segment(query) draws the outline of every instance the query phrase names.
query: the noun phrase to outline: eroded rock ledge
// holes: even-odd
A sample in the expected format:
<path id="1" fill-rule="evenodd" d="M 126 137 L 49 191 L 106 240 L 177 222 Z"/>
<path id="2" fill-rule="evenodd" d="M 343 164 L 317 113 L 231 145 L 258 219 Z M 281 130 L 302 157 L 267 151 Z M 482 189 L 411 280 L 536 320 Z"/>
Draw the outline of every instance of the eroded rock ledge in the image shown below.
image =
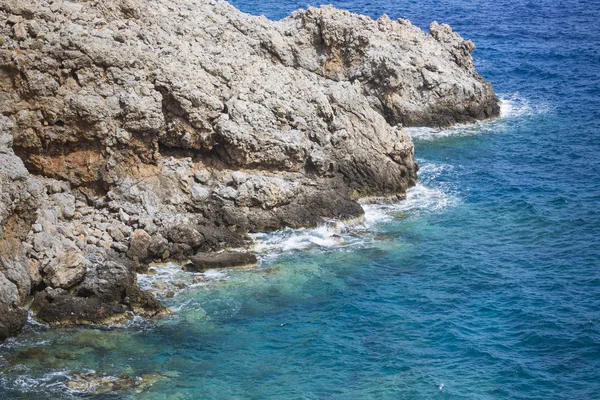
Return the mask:
<path id="1" fill-rule="evenodd" d="M 428 35 L 404 20 L 372 19 L 327 7 L 297 11 L 279 23 L 241 13 L 227 3 L 202 0 L 106 0 L 98 1 L 4 0 L 0 2 L 0 195 L 0 339 L 17 333 L 27 319 L 25 305 L 33 298 L 31 308 L 40 320 L 55 324 L 117 323 L 135 313 L 150 317 L 165 311 L 157 300 L 136 288 L 135 273 L 153 260 L 186 260 L 197 253 L 247 245 L 246 232 L 314 225 L 331 218 L 351 219 L 363 213 L 356 199 L 367 196 L 403 196 L 417 179 L 411 138 L 402 130 L 402 125 L 446 125 L 497 116 L 499 109 L 492 87 L 475 72 L 470 52 L 475 48 L 445 25 L 432 24 Z"/>

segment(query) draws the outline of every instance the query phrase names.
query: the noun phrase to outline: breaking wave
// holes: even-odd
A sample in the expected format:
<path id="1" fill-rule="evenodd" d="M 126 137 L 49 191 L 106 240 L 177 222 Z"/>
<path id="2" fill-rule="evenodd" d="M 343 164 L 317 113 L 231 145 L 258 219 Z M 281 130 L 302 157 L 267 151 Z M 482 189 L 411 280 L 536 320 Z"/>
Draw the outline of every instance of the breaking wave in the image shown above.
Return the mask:
<path id="1" fill-rule="evenodd" d="M 398 202 L 377 204 L 363 204 L 364 218 L 358 222 L 346 224 L 340 221 L 331 221 L 315 228 L 285 229 L 268 233 L 258 233 L 251 235 L 255 242 L 254 251 L 262 255 L 263 261 L 291 251 L 327 250 L 370 245 L 386 223 L 409 217 L 416 217 L 423 214 L 437 212 L 460 203 L 460 199 L 451 189 L 436 183 L 436 179 L 439 175 L 452 170 L 452 166 L 443 164 L 435 164 L 420 160 L 421 168 L 420 175 L 423 183 L 419 183 L 407 191 L 406 199 Z"/>
<path id="2" fill-rule="evenodd" d="M 211 270 L 204 272 L 194 272 L 184 271 L 181 266 L 170 262 L 163 265 L 157 265 L 150 267 L 150 273 L 144 274 L 138 274 L 138 284 L 141 289 L 149 291 L 161 298 L 170 298 L 190 288 L 208 285 L 208 284 L 227 279 L 227 272 L 218 270 Z"/>
<path id="3" fill-rule="evenodd" d="M 531 117 L 543 114 L 549 110 L 547 104 L 533 104 L 527 99 L 523 97 L 518 93 L 499 95 L 500 103 L 500 115 L 497 119 L 481 121 L 469 124 L 460 124 L 447 129 L 423 127 L 411 127 L 406 129 L 413 139 L 419 141 L 431 141 L 451 137 L 463 137 L 472 136 L 480 134 L 488 134 L 500 132 L 506 129 L 510 123 L 523 118 Z"/>

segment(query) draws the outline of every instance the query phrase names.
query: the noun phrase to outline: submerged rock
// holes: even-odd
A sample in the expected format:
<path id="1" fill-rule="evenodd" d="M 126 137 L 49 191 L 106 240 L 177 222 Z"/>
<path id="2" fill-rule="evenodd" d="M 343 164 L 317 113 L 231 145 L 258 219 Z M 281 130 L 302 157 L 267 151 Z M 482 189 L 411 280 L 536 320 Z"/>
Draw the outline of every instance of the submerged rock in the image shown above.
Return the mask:
<path id="1" fill-rule="evenodd" d="M 207 254 L 225 248 L 247 246 L 247 232 L 316 225 L 330 219 L 349 220 L 364 214 L 357 200 L 369 196 L 401 198 L 417 180 L 413 142 L 401 125 L 445 125 L 496 116 L 500 110 L 492 88 L 474 70 L 471 53 L 475 47 L 446 26 L 433 23 L 428 34 L 404 20 L 392 21 L 384 16 L 377 20 L 328 7 L 301 9 L 279 23 L 241 13 L 228 3 L 209 0 L 116 0 L 73 2 L 61 0 L 9 0 L 0 4 L 0 67 L 0 340 L 19 331 L 27 319 L 24 304 L 34 296 L 32 308 L 39 320 L 54 324 L 97 324 L 122 321 L 132 315 L 155 316 L 164 311 L 159 302 L 136 286 L 135 273 L 154 260 L 184 261 L 195 255 L 191 269 L 226 267 L 256 262 L 252 255 L 240 253 Z"/>
<path id="2" fill-rule="evenodd" d="M 140 377 L 132 377 L 125 375 L 117 377 L 90 372 L 88 373 L 76 373 L 72 374 L 69 380 L 65 384 L 69 389 L 80 392 L 84 392 L 97 395 L 101 394 L 125 392 L 128 391 L 141 392 L 147 389 L 162 378 L 160 374 L 147 374 Z"/>

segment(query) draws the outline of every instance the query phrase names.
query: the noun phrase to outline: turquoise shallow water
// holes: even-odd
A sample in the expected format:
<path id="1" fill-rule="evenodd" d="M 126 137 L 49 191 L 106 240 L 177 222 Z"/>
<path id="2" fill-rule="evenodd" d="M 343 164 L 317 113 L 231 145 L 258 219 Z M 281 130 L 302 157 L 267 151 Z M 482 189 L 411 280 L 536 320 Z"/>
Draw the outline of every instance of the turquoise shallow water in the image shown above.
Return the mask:
<path id="1" fill-rule="evenodd" d="M 376 17 L 385 11 L 392 17 L 405 17 L 424 28 L 434 19 L 448 23 L 479 46 L 475 53 L 477 68 L 504 99 L 502 119 L 448 130 L 413 129 L 421 181 L 404 203 L 385 207 L 367 206 L 367 223 L 354 228 L 328 227 L 256 236 L 263 259 L 259 270 L 217 271 L 202 277 L 177 273 L 173 267 L 161 268 L 158 275 L 141 278 L 141 284 L 163 293 L 173 289 L 159 285 L 168 282 L 197 283 L 166 301 L 177 313 L 157 323 L 138 321 L 118 329 L 50 330 L 32 323 L 21 337 L 0 346 L 0 397 L 29 399 L 84 397 L 82 393 L 66 390 L 63 382 L 75 372 L 92 371 L 113 376 L 153 374 L 157 382 L 143 392 L 100 395 L 93 398 L 188 399 L 207 398 L 404 399 L 599 399 L 600 395 L 600 39 L 596 32 L 598 1 L 410 1 L 337 1 L 335 5 Z M 245 11 L 277 19 L 306 3 L 239 0 L 232 2 Z"/>

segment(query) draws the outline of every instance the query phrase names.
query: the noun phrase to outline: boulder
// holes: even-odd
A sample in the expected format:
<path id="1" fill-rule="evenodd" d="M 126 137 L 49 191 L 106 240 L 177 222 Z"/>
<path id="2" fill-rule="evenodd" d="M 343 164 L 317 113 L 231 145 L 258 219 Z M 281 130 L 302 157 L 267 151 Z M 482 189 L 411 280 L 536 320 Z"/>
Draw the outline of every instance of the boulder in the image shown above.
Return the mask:
<path id="1" fill-rule="evenodd" d="M 146 260 L 149 256 L 148 249 L 152 242 L 152 238 L 148 233 L 143 230 L 136 230 L 132 235 L 129 249 L 127 253 L 128 257 L 142 261 Z"/>
<path id="2" fill-rule="evenodd" d="M 80 250 L 73 249 L 67 251 L 54 259 L 49 265 L 44 268 L 44 281 L 48 287 L 56 288 L 69 289 L 84 279 L 87 270 L 86 261 Z"/>
<path id="3" fill-rule="evenodd" d="M 132 312 L 145 317 L 155 317 L 163 314 L 168 311 L 151 295 L 139 289 L 137 285 L 134 266 L 131 262 L 115 253 L 108 251 L 97 249 L 95 253 L 86 254 L 87 270 L 84 280 L 68 291 L 61 288 L 54 289 L 49 287 L 36 294 L 31 308 L 37 319 L 45 323 L 62 326 L 77 325 L 101 325 L 121 323 L 132 318 Z"/>
<path id="4" fill-rule="evenodd" d="M 218 269 L 249 266 L 256 265 L 257 259 L 255 255 L 251 253 L 243 252 L 224 251 L 220 253 L 199 253 L 190 258 L 191 263 L 184 265 L 183 269 L 189 271 L 202 272 L 211 269 Z"/>

